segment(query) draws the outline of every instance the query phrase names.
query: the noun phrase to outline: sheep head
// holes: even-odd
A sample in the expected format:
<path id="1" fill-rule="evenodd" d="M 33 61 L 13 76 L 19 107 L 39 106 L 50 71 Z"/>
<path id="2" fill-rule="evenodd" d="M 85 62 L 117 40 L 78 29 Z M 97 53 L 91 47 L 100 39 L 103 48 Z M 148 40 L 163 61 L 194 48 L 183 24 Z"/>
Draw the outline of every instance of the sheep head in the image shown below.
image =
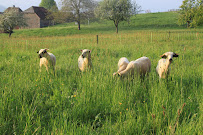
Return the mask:
<path id="1" fill-rule="evenodd" d="M 80 51 L 83 53 L 80 55 L 84 58 L 87 57 L 90 57 L 91 51 L 92 50 L 86 49 Z"/>
<path id="2" fill-rule="evenodd" d="M 43 56 L 46 55 L 48 50 L 50 49 L 44 48 L 46 49 L 41 49 L 36 53 L 39 53 L 39 58 L 45 57 Z"/>
<path id="3" fill-rule="evenodd" d="M 168 59 L 171 63 L 173 58 L 174 57 L 178 57 L 179 55 L 173 52 L 167 52 L 162 55 L 160 57 Z"/>

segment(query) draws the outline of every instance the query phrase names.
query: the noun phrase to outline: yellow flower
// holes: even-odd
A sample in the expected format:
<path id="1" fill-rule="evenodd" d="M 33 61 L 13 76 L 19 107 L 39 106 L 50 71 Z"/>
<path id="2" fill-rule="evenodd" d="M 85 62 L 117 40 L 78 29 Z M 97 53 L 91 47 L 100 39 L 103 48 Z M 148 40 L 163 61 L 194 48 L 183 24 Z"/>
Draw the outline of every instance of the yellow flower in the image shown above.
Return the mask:
<path id="1" fill-rule="evenodd" d="M 122 114 L 122 112 L 119 113 Z"/>
<path id="2" fill-rule="evenodd" d="M 76 97 L 76 95 L 73 95 L 73 97 Z"/>
<path id="3" fill-rule="evenodd" d="M 63 83 L 62 85 L 64 85 Z"/>
<path id="4" fill-rule="evenodd" d="M 119 102 L 119 105 L 123 104 Z"/>
<path id="5" fill-rule="evenodd" d="M 128 111 L 128 108 L 125 109 Z"/>

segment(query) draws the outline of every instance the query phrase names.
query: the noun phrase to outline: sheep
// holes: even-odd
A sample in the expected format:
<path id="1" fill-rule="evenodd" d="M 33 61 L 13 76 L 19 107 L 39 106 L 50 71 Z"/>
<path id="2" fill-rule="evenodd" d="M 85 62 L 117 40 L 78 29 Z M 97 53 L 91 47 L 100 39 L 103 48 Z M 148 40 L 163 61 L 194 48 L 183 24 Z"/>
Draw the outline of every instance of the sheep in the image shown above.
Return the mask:
<path id="1" fill-rule="evenodd" d="M 149 58 L 144 56 L 145 57 L 138 58 L 137 60 L 129 62 L 129 63 L 126 68 L 126 69 L 118 73 L 121 77 L 123 77 L 135 75 L 138 77 L 139 75 L 142 78 L 151 71 L 151 62 Z"/>
<path id="2" fill-rule="evenodd" d="M 113 76 L 117 75 L 118 74 L 122 71 L 126 69 L 126 68 L 129 63 L 128 59 L 125 57 L 123 57 L 119 59 L 118 64 L 118 71 L 114 73 L 113 72 Z"/>
<path id="3" fill-rule="evenodd" d="M 79 56 L 78 60 L 78 64 L 79 70 L 83 72 L 87 70 L 92 68 L 91 54 L 91 50 L 87 49 L 81 50 L 82 54 Z"/>
<path id="4" fill-rule="evenodd" d="M 172 61 L 173 56 L 174 57 L 178 57 L 179 55 L 173 52 L 167 52 L 165 53 L 159 57 L 165 58 L 167 59 L 160 59 L 158 62 L 158 64 L 156 68 L 156 72 L 158 73 L 160 79 L 161 78 L 167 78 L 170 72 L 170 67 L 169 67 Z"/>
<path id="5" fill-rule="evenodd" d="M 37 53 L 39 54 L 40 62 L 40 71 L 41 73 L 41 68 L 43 64 L 46 68 L 47 73 L 48 71 L 48 66 L 52 67 L 55 75 L 55 70 L 56 58 L 52 53 L 46 52 L 50 49 L 44 48 L 46 49 L 40 49 Z"/>

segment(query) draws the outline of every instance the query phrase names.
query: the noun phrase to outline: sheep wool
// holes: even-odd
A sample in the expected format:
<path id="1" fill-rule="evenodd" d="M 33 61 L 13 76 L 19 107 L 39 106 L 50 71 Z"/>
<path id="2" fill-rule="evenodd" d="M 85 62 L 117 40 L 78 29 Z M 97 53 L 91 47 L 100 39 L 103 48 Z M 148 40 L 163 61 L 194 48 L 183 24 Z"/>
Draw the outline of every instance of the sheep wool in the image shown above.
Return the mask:
<path id="1" fill-rule="evenodd" d="M 118 71 L 114 73 L 113 72 L 113 76 L 117 75 L 118 74 L 122 71 L 126 69 L 126 68 L 129 63 L 128 59 L 125 57 L 123 57 L 119 59 L 118 64 Z"/>
<path id="2" fill-rule="evenodd" d="M 163 54 L 164 55 L 159 56 L 163 58 L 159 60 L 158 63 L 157 68 L 156 66 L 156 71 L 158 74 L 160 79 L 161 78 L 167 78 L 170 73 L 170 65 L 173 59 L 173 57 L 178 57 L 179 55 L 173 52 L 167 52 Z M 164 59 L 165 58 L 167 59 Z"/>
<path id="3" fill-rule="evenodd" d="M 138 76 L 143 77 L 148 73 L 151 71 L 151 62 L 149 58 L 144 56 L 145 57 L 138 58 L 137 60 L 133 61 L 132 61 L 127 65 L 126 69 L 120 72 L 119 75 L 125 77 L 125 76 L 134 75 Z"/>
<path id="4" fill-rule="evenodd" d="M 87 49 L 81 50 L 82 54 L 79 56 L 78 60 L 78 64 L 79 70 L 83 72 L 87 70 L 92 68 L 91 54 L 91 50 Z"/>
<path id="5" fill-rule="evenodd" d="M 39 53 L 40 63 L 40 73 L 41 71 L 42 64 L 43 65 L 46 67 L 47 73 L 49 68 L 47 67 L 51 67 L 53 70 L 55 75 L 55 70 L 56 58 L 52 53 L 46 52 L 49 50 L 45 48 L 46 49 L 39 49 L 41 50 L 36 53 Z"/>

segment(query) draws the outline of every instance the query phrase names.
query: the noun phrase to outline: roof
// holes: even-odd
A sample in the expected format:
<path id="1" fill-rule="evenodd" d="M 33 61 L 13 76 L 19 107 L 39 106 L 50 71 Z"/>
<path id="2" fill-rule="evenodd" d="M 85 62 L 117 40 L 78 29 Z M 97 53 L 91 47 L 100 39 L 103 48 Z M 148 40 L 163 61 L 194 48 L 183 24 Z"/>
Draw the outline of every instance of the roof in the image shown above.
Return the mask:
<path id="1" fill-rule="evenodd" d="M 13 12 L 18 12 L 19 13 L 23 11 L 18 7 L 12 6 L 14 7 L 8 7 L 4 12 L 4 13 Z"/>
<path id="2" fill-rule="evenodd" d="M 29 8 L 24 11 L 24 13 L 35 13 L 42 19 L 46 19 L 46 16 L 48 12 L 48 10 L 43 7 L 39 7 L 33 6 Z"/>

